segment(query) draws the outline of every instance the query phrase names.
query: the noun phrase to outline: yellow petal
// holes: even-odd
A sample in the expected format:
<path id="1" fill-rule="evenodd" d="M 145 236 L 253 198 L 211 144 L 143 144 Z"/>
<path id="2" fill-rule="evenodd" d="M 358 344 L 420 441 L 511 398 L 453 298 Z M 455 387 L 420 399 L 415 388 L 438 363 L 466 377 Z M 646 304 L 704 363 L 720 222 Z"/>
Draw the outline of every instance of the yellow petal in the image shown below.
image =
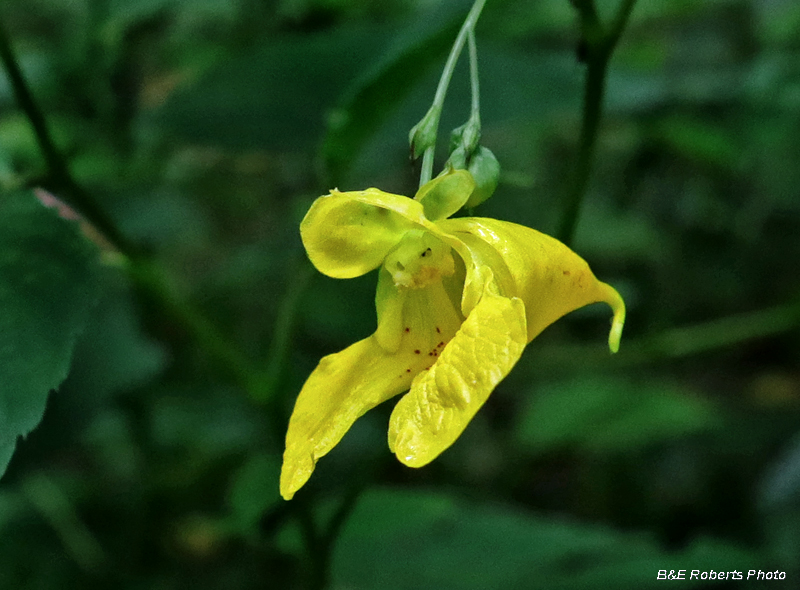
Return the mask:
<path id="1" fill-rule="evenodd" d="M 500 293 L 506 296 L 514 296 L 517 292 L 516 283 L 504 259 L 496 250 L 476 236 L 464 231 L 448 234 L 462 245 L 457 251 L 462 257 L 465 267 L 465 281 L 461 301 L 462 314 L 467 317 L 483 295 L 486 286 L 491 280 L 496 284 Z M 440 231 L 442 226 L 448 227 L 452 224 L 439 223 Z"/>
<path id="2" fill-rule="evenodd" d="M 399 335 L 383 335 L 388 342 L 398 341 L 394 350 L 388 350 L 378 342 L 377 333 L 335 354 L 324 357 L 305 383 L 299 395 L 288 427 L 280 486 L 282 496 L 288 500 L 309 478 L 318 459 L 328 453 L 341 439 L 358 417 L 382 402 L 408 389 L 413 377 L 434 363 L 440 352 L 457 331 L 461 321 L 440 281 L 423 289 L 406 291 L 403 298 L 392 301 L 389 293 L 385 292 L 386 325 L 381 324 L 379 330 L 397 330 Z M 389 277 L 385 289 L 396 288 Z M 397 305 L 402 306 L 402 312 L 398 312 Z M 384 268 L 380 274 L 389 274 Z"/>
<path id="3" fill-rule="evenodd" d="M 398 288 L 394 283 L 391 274 L 384 268 L 380 268 L 375 300 L 378 326 L 374 336 L 381 347 L 388 353 L 395 353 L 399 349 L 404 331 L 404 309 L 408 290 Z"/>
<path id="4" fill-rule="evenodd" d="M 430 462 L 455 441 L 498 383 L 506 376 L 519 358 L 527 341 L 524 303 L 519 298 L 508 298 L 500 295 L 488 269 L 489 278 L 482 297 L 453 339 L 446 347 L 433 367 L 415 378 L 409 393 L 400 400 L 392 413 L 389 430 L 389 446 L 401 462 L 412 467 L 420 467 Z"/>
<path id="5" fill-rule="evenodd" d="M 373 187 L 364 191 L 346 192 L 332 191 L 330 195 L 320 197 L 312 205 L 300 225 L 301 236 L 310 260 L 319 271 L 334 278 L 351 278 L 362 275 L 379 266 L 387 254 L 400 240 L 405 232 L 427 222 L 424 217 L 423 206 L 418 202 L 403 196 L 386 193 Z"/>
<path id="6" fill-rule="evenodd" d="M 414 200 L 421 202 L 424 208 L 425 215 L 428 220 L 435 221 L 449 217 L 462 208 L 475 188 L 475 182 L 468 170 L 460 170 L 450 169 L 438 177 L 428 182 L 420 188 L 415 196 Z"/>
<path id="7" fill-rule="evenodd" d="M 439 222 L 438 227 L 466 243 L 473 258 L 487 261 L 497 255 L 504 262 L 502 266 L 495 262 L 491 267 L 507 269 L 513 285 L 513 291 L 502 278 L 498 281 L 501 293 L 518 296 L 524 301 L 527 313 L 528 342 L 536 337 L 539 333 L 566 313 L 595 302 L 604 302 L 610 305 L 614 313 L 612 328 L 609 337 L 609 345 L 613 353 L 617 351 L 625 318 L 625 305 L 618 293 L 610 286 L 597 280 L 586 262 L 560 241 L 532 229 L 508 222 L 485 218 L 461 218 Z M 470 279 L 468 266 L 465 299 L 468 294 Z"/>

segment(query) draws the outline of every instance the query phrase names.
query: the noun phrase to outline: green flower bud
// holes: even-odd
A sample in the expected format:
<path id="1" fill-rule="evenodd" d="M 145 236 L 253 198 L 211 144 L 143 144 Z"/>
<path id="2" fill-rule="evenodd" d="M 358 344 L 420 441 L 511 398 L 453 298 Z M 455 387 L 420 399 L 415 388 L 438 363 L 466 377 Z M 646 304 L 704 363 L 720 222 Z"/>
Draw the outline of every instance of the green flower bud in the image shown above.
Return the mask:
<path id="1" fill-rule="evenodd" d="M 450 143 L 450 151 L 453 152 L 460 148 L 464 149 L 466 154 L 471 155 L 477 147 L 481 137 L 481 129 L 480 120 L 471 116 L 467 123 L 458 127 L 451 132 Z"/>
<path id="2" fill-rule="evenodd" d="M 450 169 L 467 169 L 466 154 L 463 147 L 458 147 L 452 151 L 447 161 L 441 174 L 445 174 Z"/>
<path id="3" fill-rule="evenodd" d="M 409 136 L 412 158 L 417 159 L 427 148 L 435 146 L 439 119 L 442 110 L 433 105 L 421 120 L 410 131 Z"/>
<path id="4" fill-rule="evenodd" d="M 498 161 L 492 152 L 487 148 L 480 146 L 470 159 L 468 169 L 475 181 L 476 186 L 466 203 L 465 207 L 470 208 L 474 207 L 482 203 L 492 196 L 499 182 L 500 170 L 500 166 Z"/>

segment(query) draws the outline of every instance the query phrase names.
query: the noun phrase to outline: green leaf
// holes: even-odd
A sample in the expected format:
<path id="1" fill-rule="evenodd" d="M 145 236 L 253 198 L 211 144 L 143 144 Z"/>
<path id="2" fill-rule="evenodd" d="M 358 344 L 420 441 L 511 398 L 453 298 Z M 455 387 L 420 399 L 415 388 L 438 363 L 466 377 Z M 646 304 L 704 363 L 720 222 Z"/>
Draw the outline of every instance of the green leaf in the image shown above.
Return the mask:
<path id="1" fill-rule="evenodd" d="M 518 442 L 534 452 L 543 452 L 570 447 L 609 453 L 623 452 L 713 428 L 719 424 L 720 420 L 712 404 L 670 383 L 652 380 L 638 382 L 611 378 L 577 379 L 553 385 L 547 391 L 537 394 L 523 413 L 516 432 Z"/>
<path id="2" fill-rule="evenodd" d="M 425 14 L 421 20 L 397 36 L 401 41 L 389 50 L 375 67 L 369 70 L 352 85 L 328 120 L 327 132 L 321 151 L 333 184 L 339 182 L 365 143 L 391 112 L 417 83 L 428 74 L 431 66 L 440 60 L 443 67 L 445 53 L 455 40 L 460 24 L 469 8 L 468 4 L 457 2 L 448 2 L 439 10 Z"/>
<path id="3" fill-rule="evenodd" d="M 0 478 L 5 470 L 12 456 L 15 449 L 15 440 L 9 440 L 11 441 L 0 442 Z"/>
<path id="4" fill-rule="evenodd" d="M 576 237 L 576 251 L 594 252 L 600 258 L 624 260 L 660 261 L 665 260 L 674 252 L 674 237 L 657 224 L 649 217 L 635 210 L 620 210 L 604 199 L 587 199 L 581 214 L 581 219 Z"/>
<path id="5" fill-rule="evenodd" d="M 742 155 L 742 150 L 737 133 L 699 119 L 688 117 L 673 116 L 665 119 L 658 125 L 655 133 L 656 137 L 665 143 L 667 147 L 692 160 L 717 166 L 728 170 L 735 171 Z"/>
<path id="6" fill-rule="evenodd" d="M 771 549 L 778 565 L 796 575 L 800 572 L 800 517 L 800 435 L 796 435 L 777 459 L 768 467 L 759 487 L 758 506 L 763 517 L 763 528 L 766 540 Z"/>
<path id="7" fill-rule="evenodd" d="M 95 247 L 81 235 L 77 224 L 60 218 L 55 211 L 46 209 L 30 191 L 2 196 L 0 203 L 0 476 L 4 472 L 18 436 L 28 434 L 41 421 L 49 391 L 58 387 L 67 375 L 76 338 L 84 326 L 96 297 L 97 283 L 97 252 Z"/>
<path id="8" fill-rule="evenodd" d="M 243 532 L 254 532 L 259 520 L 263 514 L 281 502 L 279 491 L 279 481 L 281 465 L 280 457 L 270 454 L 263 453 L 251 456 L 233 476 L 228 495 L 228 504 L 233 521 L 237 529 Z"/>
<path id="9" fill-rule="evenodd" d="M 683 568 L 722 571 L 743 567 L 754 559 L 751 554 L 729 545 L 709 539 L 698 539 L 684 551 L 667 553 L 649 536 L 641 534 L 624 534 L 612 529 L 547 518 L 511 508 L 460 501 L 444 494 L 382 489 L 367 492 L 360 499 L 335 546 L 332 575 L 333 588 L 398 590 L 426 588 L 446 588 L 450 590 L 564 590 L 592 588 L 640 589 L 659 588 L 658 571 Z M 684 580 L 685 587 L 698 587 L 702 581 Z"/>
<path id="10" fill-rule="evenodd" d="M 150 407 L 150 432 L 155 445 L 198 457 L 220 457 L 241 452 L 260 442 L 265 430 L 262 416 L 254 412 L 252 406 L 236 391 L 212 382 L 188 382 L 180 386 L 171 384 L 158 391 L 158 398 Z"/>
<path id="11" fill-rule="evenodd" d="M 771 465 L 761 483 L 760 496 L 760 505 L 765 509 L 772 509 L 786 505 L 794 505 L 800 508 L 800 435 L 796 435 L 780 458 Z"/>
<path id="12" fill-rule="evenodd" d="M 193 84 L 176 92 L 155 115 L 165 132 L 191 142 L 240 149 L 302 149 L 313 145 L 323 133 L 326 109 L 333 105 L 348 83 L 385 42 L 386 31 L 374 28 L 346 28 L 310 36 L 271 39 L 243 54 L 228 59 L 213 67 Z"/>
<path id="13" fill-rule="evenodd" d="M 0 534 L 4 534 L 8 525 L 25 512 L 29 508 L 27 504 L 23 499 L 17 489 L 9 488 L 0 490 Z"/>
<path id="14" fill-rule="evenodd" d="M 166 364 L 167 356 L 163 347 L 143 333 L 132 299 L 129 285 L 124 277 L 115 272 L 104 278 L 104 292 L 87 325 L 77 342 L 69 377 L 63 387 L 75 395 L 70 396 L 77 404 L 95 406 L 105 397 L 143 384 L 160 372 Z"/>

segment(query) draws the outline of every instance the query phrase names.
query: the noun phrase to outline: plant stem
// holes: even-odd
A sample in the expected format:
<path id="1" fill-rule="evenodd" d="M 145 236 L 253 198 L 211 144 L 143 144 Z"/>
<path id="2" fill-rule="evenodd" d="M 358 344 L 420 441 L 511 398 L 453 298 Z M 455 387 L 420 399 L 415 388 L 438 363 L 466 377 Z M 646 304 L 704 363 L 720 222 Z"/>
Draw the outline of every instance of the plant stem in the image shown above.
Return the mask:
<path id="1" fill-rule="evenodd" d="M 617 43 L 628 22 L 634 6 L 637 0 L 622 0 L 621 4 L 615 16 L 610 34 L 613 44 Z"/>
<path id="2" fill-rule="evenodd" d="M 473 28 L 468 32 L 468 44 L 470 63 L 471 102 L 471 113 L 470 118 L 474 120 L 480 127 L 480 91 L 478 67 L 477 49 Z"/>
<path id="3" fill-rule="evenodd" d="M 294 513 L 300 528 L 300 532 L 306 549 L 307 564 L 305 568 L 306 586 L 309 590 L 324 590 L 327 585 L 327 564 L 320 551 L 320 540 L 311 506 L 304 501 L 296 499 L 294 505 Z"/>
<path id="4" fill-rule="evenodd" d="M 201 311 L 180 297 L 160 266 L 139 254 L 139 250 L 124 237 L 111 218 L 89 192 L 85 191 L 74 179 L 63 155 L 55 145 L 44 115 L 36 102 L 19 66 L 5 30 L 0 23 L 0 58 L 11 82 L 12 87 L 20 107 L 30 122 L 47 166 L 50 180 L 58 191 L 64 190 L 63 200 L 82 214 L 124 257 L 123 266 L 134 283 L 147 295 L 156 301 L 162 310 L 181 326 L 230 376 L 255 399 L 258 385 L 257 373 L 249 361 L 214 325 Z"/>
<path id="5" fill-rule="evenodd" d="M 4 28 L 0 22 L 0 58 L 7 73 L 16 99 L 31 124 L 37 142 L 45 160 L 51 182 L 69 194 L 64 200 L 69 202 L 118 249 L 127 254 L 132 254 L 133 248 L 125 240 L 110 217 L 106 213 L 96 200 L 75 181 L 62 155 L 54 143 L 45 118 L 34 97 L 22 73 Z"/>
<path id="6" fill-rule="evenodd" d="M 63 544 L 66 551 L 76 562 L 83 571 L 90 574 L 96 574 L 107 566 L 107 557 L 101 545 L 80 517 L 71 498 L 56 482 L 41 471 L 37 471 L 23 480 L 20 487 L 27 498 L 53 529 Z"/>
<path id="7" fill-rule="evenodd" d="M 476 0 L 466 18 L 452 47 L 439 81 L 433 102 L 433 107 L 438 107 L 434 129 L 435 134 L 438 129 L 440 115 L 455 66 L 470 32 L 474 33 L 474 28 L 485 4 L 486 0 Z M 430 181 L 432 177 L 436 140 L 434 138 L 433 144 L 424 151 L 420 177 L 420 187 Z"/>
<path id="8" fill-rule="evenodd" d="M 605 84 L 607 60 L 605 56 L 597 55 L 589 58 L 586 82 L 583 101 L 583 115 L 580 133 L 580 141 L 577 159 L 572 175 L 572 182 L 567 198 L 567 207 L 558 235 L 559 239 L 568 246 L 572 243 L 582 204 L 587 190 L 593 162 Z"/>
<path id="9" fill-rule="evenodd" d="M 339 500 L 335 510 L 326 523 L 318 523 L 311 508 L 312 496 L 297 496 L 293 502 L 299 502 L 294 508 L 309 555 L 309 590 L 323 590 L 328 587 L 330 576 L 334 547 L 341 532 L 362 494 L 376 478 L 379 471 L 383 470 L 390 455 L 383 454 L 378 457 L 355 476 L 350 479 Z"/>
<path id="10" fill-rule="evenodd" d="M 291 267 L 291 273 L 286 290 L 279 304 L 277 316 L 263 372 L 251 393 L 256 401 L 266 404 L 273 401 L 284 371 L 287 366 L 287 355 L 290 348 L 290 341 L 297 313 L 298 302 L 313 274 L 311 266 L 306 258 Z"/>
<path id="11" fill-rule="evenodd" d="M 729 347 L 751 340 L 772 336 L 789 331 L 800 325 L 800 303 L 792 303 L 720 318 L 689 326 L 672 328 L 654 336 L 642 338 L 639 345 L 649 357 L 662 358 L 679 358 Z"/>
<path id="12" fill-rule="evenodd" d="M 636 0 L 622 0 L 619 6 L 610 29 L 605 29 L 601 23 L 593 0 L 573 0 L 579 14 L 581 25 L 581 46 L 585 51 L 585 58 L 587 71 L 583 99 L 580 144 L 576 163 L 572 173 L 572 180 L 566 199 L 566 208 L 558 234 L 559 239 L 567 245 L 572 243 L 591 174 L 606 83 L 608 64 L 629 18 Z"/>
<path id="13" fill-rule="evenodd" d="M 332 556 L 335 543 L 341 530 L 354 508 L 364 486 L 359 482 L 350 486 L 341 500 L 335 512 L 328 523 L 326 530 L 317 538 L 318 566 L 321 572 L 321 579 L 324 583 L 320 590 L 327 587 L 330 576 Z"/>
<path id="14" fill-rule="evenodd" d="M 617 355 L 610 359 L 607 351 L 596 345 L 556 345 L 543 347 L 537 354 L 537 369 L 543 373 L 551 372 L 558 373 L 574 367 L 574 359 L 580 358 L 583 367 L 617 369 L 624 367 L 639 366 L 662 360 L 677 360 L 696 355 L 705 354 L 734 347 L 746 342 L 776 336 L 796 329 L 800 324 L 800 301 L 719 318 L 687 326 L 674 327 L 655 334 L 625 341 L 622 345 L 625 354 Z"/>
<path id="15" fill-rule="evenodd" d="M 253 376 L 255 372 L 250 362 L 214 325 L 204 314 L 179 296 L 175 288 L 161 266 L 154 262 L 140 258 L 127 259 L 125 266 L 128 275 L 145 295 L 155 301 L 171 320 L 176 322 L 238 385 L 254 397 L 255 380 Z"/>

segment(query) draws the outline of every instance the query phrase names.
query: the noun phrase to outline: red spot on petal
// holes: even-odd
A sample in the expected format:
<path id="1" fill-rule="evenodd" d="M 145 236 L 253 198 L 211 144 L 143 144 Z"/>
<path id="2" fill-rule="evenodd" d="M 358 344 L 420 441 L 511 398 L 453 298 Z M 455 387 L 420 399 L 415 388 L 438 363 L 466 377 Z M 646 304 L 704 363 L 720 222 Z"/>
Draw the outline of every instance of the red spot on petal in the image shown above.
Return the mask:
<path id="1" fill-rule="evenodd" d="M 435 328 L 437 333 L 441 333 L 441 331 L 439 327 L 437 327 Z"/>
<path id="2" fill-rule="evenodd" d="M 416 354 L 420 354 L 420 350 L 414 350 L 415 355 Z"/>
<path id="3" fill-rule="evenodd" d="M 411 370 L 409 367 L 407 370 L 406 368 L 406 373 L 410 373 L 411 371 Z"/>
<path id="4" fill-rule="evenodd" d="M 570 271 L 568 270 L 563 270 L 562 273 L 565 276 L 570 276 Z"/>
<path id="5" fill-rule="evenodd" d="M 410 328 L 408 327 L 407 327 L 403 330 L 407 333 L 411 332 L 410 331 Z"/>
<path id="6" fill-rule="evenodd" d="M 444 342 L 440 342 L 437 346 L 438 347 L 442 347 L 446 344 Z"/>

